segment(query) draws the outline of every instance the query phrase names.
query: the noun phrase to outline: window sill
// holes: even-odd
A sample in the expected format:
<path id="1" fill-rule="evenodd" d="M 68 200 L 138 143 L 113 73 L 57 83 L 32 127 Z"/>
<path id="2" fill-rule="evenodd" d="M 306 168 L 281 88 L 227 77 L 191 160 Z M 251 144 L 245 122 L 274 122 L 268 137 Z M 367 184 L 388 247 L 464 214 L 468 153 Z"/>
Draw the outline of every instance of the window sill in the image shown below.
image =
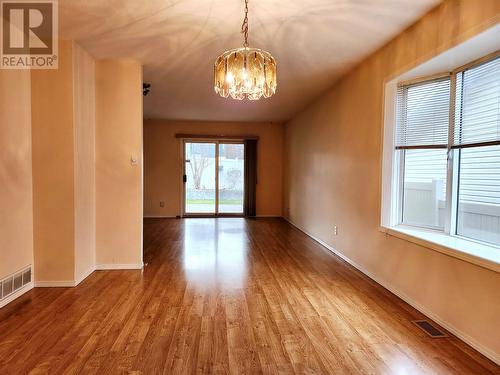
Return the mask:
<path id="1" fill-rule="evenodd" d="M 395 227 L 380 227 L 380 231 L 387 234 L 422 246 L 430 249 L 474 264 L 491 270 L 500 273 L 500 249 L 496 247 L 483 244 L 458 237 L 448 235 L 431 230 L 409 227 L 400 225 Z"/>

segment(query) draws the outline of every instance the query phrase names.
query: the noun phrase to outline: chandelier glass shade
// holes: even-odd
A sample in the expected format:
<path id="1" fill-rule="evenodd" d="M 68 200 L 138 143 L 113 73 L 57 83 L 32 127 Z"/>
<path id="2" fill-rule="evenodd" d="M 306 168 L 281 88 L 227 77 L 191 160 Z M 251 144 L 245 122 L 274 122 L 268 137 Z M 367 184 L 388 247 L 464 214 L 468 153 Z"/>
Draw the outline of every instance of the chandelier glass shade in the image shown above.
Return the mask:
<path id="1" fill-rule="evenodd" d="M 276 61 L 270 53 L 257 48 L 252 48 L 248 46 L 248 0 L 245 0 L 245 16 L 241 30 L 244 35 L 244 43 L 243 47 L 229 50 L 225 52 L 216 59 L 214 66 L 214 88 L 216 93 L 225 98 L 257 100 L 263 97 L 267 98 L 275 94 L 277 85 L 277 70 Z"/>
<path id="2" fill-rule="evenodd" d="M 246 47 L 229 50 L 218 57 L 215 63 L 214 70 L 215 79 L 214 86 L 216 93 L 225 98 L 229 96 L 234 99 L 241 100 L 246 98 L 250 100 L 258 100 L 263 96 L 267 98 L 273 95 L 276 91 L 276 63 L 272 55 L 265 51 L 259 49 Z"/>

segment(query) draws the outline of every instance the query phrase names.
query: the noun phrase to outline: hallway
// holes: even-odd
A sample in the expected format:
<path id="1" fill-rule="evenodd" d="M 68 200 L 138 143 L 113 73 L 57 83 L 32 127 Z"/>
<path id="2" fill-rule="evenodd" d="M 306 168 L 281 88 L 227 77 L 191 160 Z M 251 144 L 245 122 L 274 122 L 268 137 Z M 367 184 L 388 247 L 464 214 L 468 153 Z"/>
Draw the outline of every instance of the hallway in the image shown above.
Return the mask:
<path id="1" fill-rule="evenodd" d="M 25 373 L 35 369 L 41 373 L 112 373 L 135 371 L 145 374 L 218 373 L 238 373 L 409 374 L 431 373 L 476 374 L 497 373 L 498 367 L 456 338 L 430 339 L 410 322 L 424 316 L 335 256 L 282 219 L 226 219 L 145 219 L 145 267 L 143 271 L 97 271 L 76 288 L 36 288 L 0 311 L 0 369 L 2 374 Z"/>

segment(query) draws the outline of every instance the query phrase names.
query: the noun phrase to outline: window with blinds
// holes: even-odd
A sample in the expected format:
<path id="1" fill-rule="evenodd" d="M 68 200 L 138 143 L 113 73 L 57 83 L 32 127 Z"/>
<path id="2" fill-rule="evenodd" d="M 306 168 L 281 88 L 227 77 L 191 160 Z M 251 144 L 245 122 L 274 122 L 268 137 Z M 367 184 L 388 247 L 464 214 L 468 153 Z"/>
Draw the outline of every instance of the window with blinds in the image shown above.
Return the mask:
<path id="1" fill-rule="evenodd" d="M 397 101 L 398 111 L 398 124 L 396 134 L 396 148 L 401 149 L 424 148 L 447 148 L 448 144 L 449 115 L 450 95 L 450 81 L 449 76 L 438 80 L 422 82 L 411 85 L 400 85 L 398 89 Z"/>
<path id="2" fill-rule="evenodd" d="M 396 195 L 400 224 L 437 229 L 449 234 L 500 246 L 500 51 L 491 58 L 474 63 L 447 76 L 398 86 L 396 109 L 395 151 L 398 155 L 399 186 Z"/>
<path id="3" fill-rule="evenodd" d="M 447 155 L 449 124 L 450 86 L 450 80 L 448 76 L 440 79 L 408 85 L 402 85 L 398 86 L 397 106 L 396 149 L 401 154 L 402 168 L 402 193 L 400 197 L 401 209 L 401 222 L 408 225 L 444 229 L 446 204 L 447 166 Z"/>
<path id="4" fill-rule="evenodd" d="M 455 122 L 452 148 L 476 147 L 485 145 L 500 144 L 500 56 L 493 60 L 473 68 L 457 73 L 456 77 Z"/>
<path id="5" fill-rule="evenodd" d="M 500 245 L 500 57 L 456 74 L 456 98 L 454 130 L 452 147 L 458 155 L 459 159 L 458 184 L 458 205 L 456 234 L 478 240 Z"/>

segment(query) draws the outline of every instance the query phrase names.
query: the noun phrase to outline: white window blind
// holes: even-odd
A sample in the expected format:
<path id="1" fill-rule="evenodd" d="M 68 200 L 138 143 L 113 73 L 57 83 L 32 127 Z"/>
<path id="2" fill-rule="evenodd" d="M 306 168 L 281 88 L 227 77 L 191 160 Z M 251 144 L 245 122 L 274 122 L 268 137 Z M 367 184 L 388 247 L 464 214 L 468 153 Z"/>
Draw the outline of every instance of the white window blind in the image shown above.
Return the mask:
<path id="1" fill-rule="evenodd" d="M 457 69 L 447 76 L 431 77 L 427 80 L 399 83 L 396 102 L 396 122 L 394 142 L 397 182 L 394 186 L 393 205 L 395 217 L 390 218 L 398 224 L 437 230 L 451 236 L 457 236 L 487 243 L 500 247 L 500 51 L 471 63 L 466 67 Z"/>
<path id="2" fill-rule="evenodd" d="M 457 148 L 470 147 L 480 145 L 489 145 L 500 144 L 500 57 L 483 64 L 466 70 L 457 74 L 456 87 L 456 97 L 455 124 L 453 142 L 453 148 Z"/>
<path id="3" fill-rule="evenodd" d="M 396 149 L 437 148 L 447 148 L 448 143 L 449 121 L 450 87 L 450 80 L 448 76 L 437 80 L 423 82 L 410 85 L 402 85 L 398 87 L 397 107 Z"/>
<path id="4" fill-rule="evenodd" d="M 459 157 L 457 234 L 465 237 L 500 245 L 500 57 L 488 62 L 463 71 L 457 74 L 456 83 L 456 99 L 454 133 L 452 147 L 458 149 Z"/>
<path id="5" fill-rule="evenodd" d="M 398 87 L 397 104 L 396 148 L 401 153 L 403 186 L 401 201 L 401 222 L 405 224 L 440 229 L 444 229 L 444 216 L 446 205 L 447 161 L 450 102 L 450 77 L 443 78 L 407 85 L 403 84 Z"/>

